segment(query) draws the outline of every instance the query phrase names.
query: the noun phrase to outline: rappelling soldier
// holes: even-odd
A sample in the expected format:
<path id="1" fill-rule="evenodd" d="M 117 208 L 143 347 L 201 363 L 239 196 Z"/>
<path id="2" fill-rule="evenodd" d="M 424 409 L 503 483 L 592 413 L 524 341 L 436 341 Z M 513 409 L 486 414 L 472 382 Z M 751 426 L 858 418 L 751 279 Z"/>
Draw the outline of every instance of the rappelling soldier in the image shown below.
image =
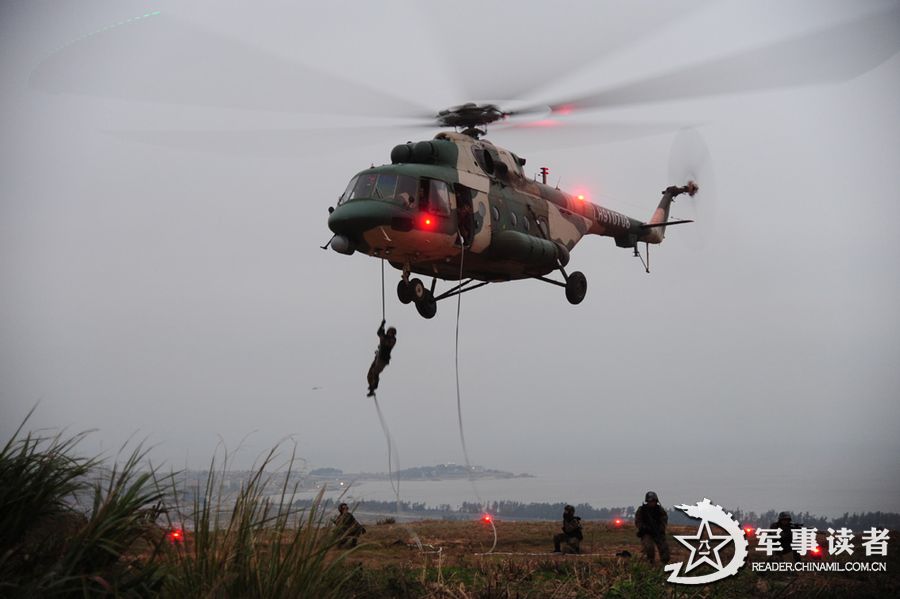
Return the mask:
<path id="1" fill-rule="evenodd" d="M 564 508 L 562 527 L 562 532 L 554 535 L 554 553 L 580 553 L 580 544 L 583 539 L 582 525 L 580 517 L 575 516 L 575 507 L 567 504 Z"/>
<path id="2" fill-rule="evenodd" d="M 635 523 L 637 530 L 637 535 L 641 540 L 642 550 L 647 560 L 654 564 L 656 550 L 658 550 L 661 562 L 668 563 L 670 558 L 669 548 L 666 539 L 667 514 L 665 509 L 660 505 L 657 494 L 652 491 L 648 491 L 645 496 L 645 503 L 638 508 L 635 514 Z"/>
<path id="3" fill-rule="evenodd" d="M 382 320 L 379 328 L 377 332 L 379 339 L 379 345 L 374 358 L 367 375 L 368 385 L 369 386 L 367 396 L 373 397 L 378 386 L 380 374 L 389 363 L 391 352 L 396 342 L 396 328 L 390 327 L 385 331 L 385 325 L 386 321 Z"/>

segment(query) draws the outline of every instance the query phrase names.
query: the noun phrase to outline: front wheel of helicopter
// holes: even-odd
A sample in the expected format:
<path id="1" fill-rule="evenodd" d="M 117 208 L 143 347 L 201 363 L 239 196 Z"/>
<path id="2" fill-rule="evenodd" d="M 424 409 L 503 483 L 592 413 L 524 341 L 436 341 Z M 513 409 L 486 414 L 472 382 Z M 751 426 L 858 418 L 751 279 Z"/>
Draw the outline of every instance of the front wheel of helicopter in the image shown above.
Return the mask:
<path id="1" fill-rule="evenodd" d="M 415 305 L 417 310 L 421 316 L 427 319 L 431 319 L 436 315 L 437 307 L 436 301 L 432 293 L 426 289 L 422 298 L 422 299 L 416 301 Z"/>
<path id="2" fill-rule="evenodd" d="M 397 296 L 401 303 L 406 304 L 410 303 L 413 299 L 413 290 L 410 284 L 406 282 L 401 279 L 398 283 L 397 288 Z"/>

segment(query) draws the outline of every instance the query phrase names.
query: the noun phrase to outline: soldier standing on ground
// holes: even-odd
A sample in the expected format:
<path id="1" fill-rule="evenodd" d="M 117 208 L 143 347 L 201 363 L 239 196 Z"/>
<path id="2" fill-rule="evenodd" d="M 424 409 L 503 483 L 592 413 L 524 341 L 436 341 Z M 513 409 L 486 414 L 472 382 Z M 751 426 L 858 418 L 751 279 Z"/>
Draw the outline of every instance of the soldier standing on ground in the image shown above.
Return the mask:
<path id="1" fill-rule="evenodd" d="M 385 331 L 384 326 L 386 321 L 383 319 L 377 332 L 379 339 L 379 345 L 375 357 L 367 375 L 369 389 L 367 394 L 368 398 L 374 395 L 379 383 L 379 378 L 380 374 L 389 363 L 391 351 L 396 343 L 396 328 L 390 327 Z"/>
<path id="2" fill-rule="evenodd" d="M 668 563 L 670 558 L 669 548 L 665 537 L 668 517 L 666 511 L 659 503 L 657 494 L 652 491 L 648 491 L 645 496 L 645 503 L 639 507 L 635 514 L 635 523 L 637 530 L 637 536 L 641 539 L 642 549 L 645 556 L 651 563 L 655 563 L 655 554 L 658 549 L 661 562 Z"/>
<path id="3" fill-rule="evenodd" d="M 554 552 L 571 553 L 580 553 L 580 544 L 583 539 L 583 535 L 581 521 L 580 517 L 575 516 L 575 508 L 571 505 L 566 505 L 563 514 L 562 533 L 559 533 L 554 536 Z M 565 544 L 562 549 L 561 544 Z"/>

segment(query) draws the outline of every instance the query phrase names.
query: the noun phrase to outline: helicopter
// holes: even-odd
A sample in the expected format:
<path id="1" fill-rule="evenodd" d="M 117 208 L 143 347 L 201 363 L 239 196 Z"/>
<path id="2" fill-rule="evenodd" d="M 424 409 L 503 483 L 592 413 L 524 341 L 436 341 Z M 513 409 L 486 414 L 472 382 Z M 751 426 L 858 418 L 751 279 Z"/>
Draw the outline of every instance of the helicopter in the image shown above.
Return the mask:
<path id="1" fill-rule="evenodd" d="M 572 249 L 586 234 L 612 237 L 619 248 L 631 248 L 639 256 L 637 243 L 662 244 L 668 226 L 693 222 L 689 220 L 668 221 L 671 203 L 682 193 L 693 197 L 700 188 L 694 180 L 666 188 L 650 219 L 644 222 L 588 201 L 583 195 L 567 193 L 546 183 L 547 168 L 542 168 L 542 182 L 527 177 L 523 169 L 526 159 L 485 139 L 486 125 L 512 115 L 493 104 L 468 103 L 439 112 L 435 118 L 440 125 L 456 127 L 457 131 L 441 131 L 428 141 L 409 142 L 393 147 L 390 164 L 373 167 L 354 175 L 328 216 L 328 225 L 334 235 L 326 246 L 347 256 L 358 252 L 386 260 L 403 274 L 397 285 L 397 298 L 404 304 L 414 303 L 419 314 L 428 320 L 437 314 L 437 302 L 494 282 L 533 279 L 563 287 L 569 304 L 581 304 L 587 293 L 587 279 L 581 271 L 566 272 Z M 437 279 L 459 282 L 451 290 L 436 295 Z M 432 277 L 430 287 L 412 273 Z M 562 282 L 547 276 L 559 270 Z"/>

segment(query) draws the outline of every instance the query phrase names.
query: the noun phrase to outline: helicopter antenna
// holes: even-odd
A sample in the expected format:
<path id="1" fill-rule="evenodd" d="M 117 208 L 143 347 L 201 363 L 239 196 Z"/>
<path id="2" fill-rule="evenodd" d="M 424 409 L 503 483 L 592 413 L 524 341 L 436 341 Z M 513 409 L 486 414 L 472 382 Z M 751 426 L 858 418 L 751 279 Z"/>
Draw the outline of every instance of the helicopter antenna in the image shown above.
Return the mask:
<path id="1" fill-rule="evenodd" d="M 560 189 L 561 177 L 559 177 L 556 187 L 556 190 L 558 190 Z"/>
<path id="2" fill-rule="evenodd" d="M 540 173 L 542 177 L 542 183 L 545 184 L 547 183 L 547 177 L 549 173 L 549 168 L 547 167 L 540 167 Z"/>

